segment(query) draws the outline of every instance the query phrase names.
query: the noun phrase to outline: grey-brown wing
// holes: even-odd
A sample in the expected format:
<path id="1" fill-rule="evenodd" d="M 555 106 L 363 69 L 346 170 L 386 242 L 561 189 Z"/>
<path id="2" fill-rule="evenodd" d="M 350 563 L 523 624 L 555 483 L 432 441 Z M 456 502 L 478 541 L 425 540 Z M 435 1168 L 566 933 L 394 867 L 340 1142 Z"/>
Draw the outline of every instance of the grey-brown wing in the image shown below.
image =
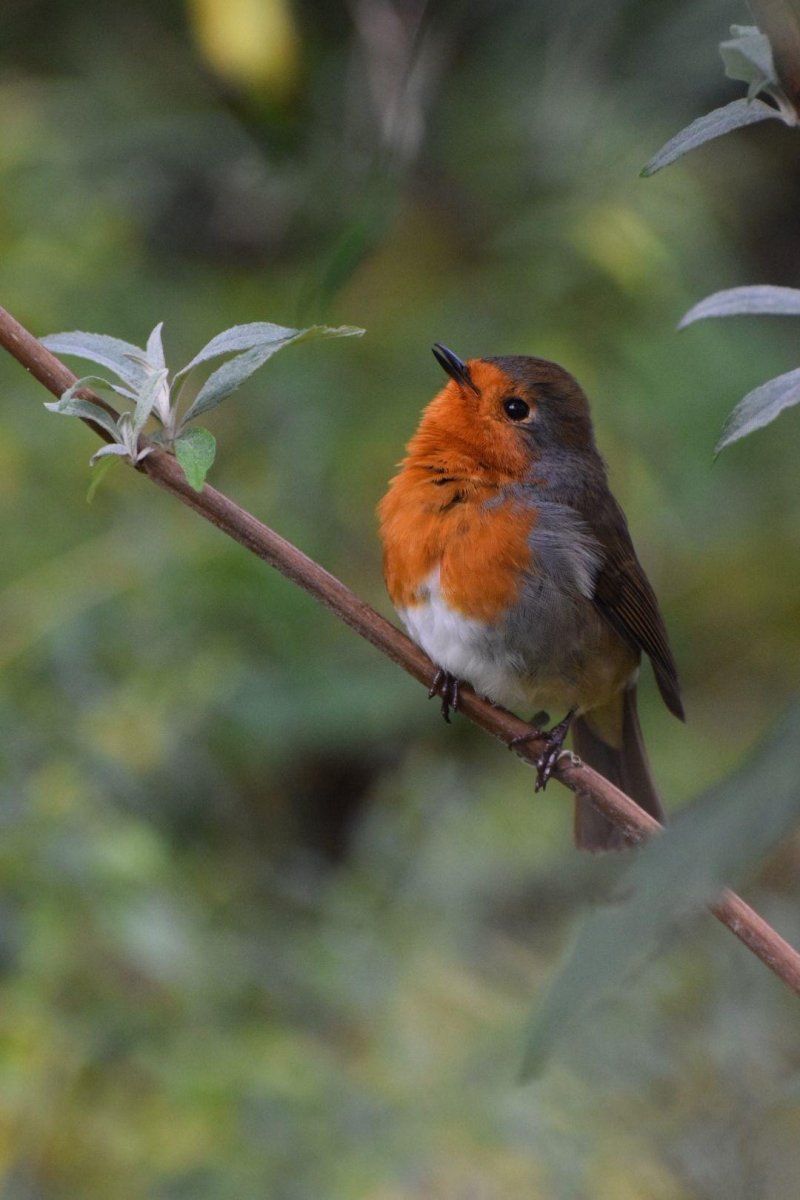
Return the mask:
<path id="1" fill-rule="evenodd" d="M 681 720 L 685 719 L 676 665 L 669 645 L 668 636 L 655 594 L 636 555 L 622 510 L 609 494 L 600 510 L 589 519 L 589 524 L 604 551 L 604 559 L 595 579 L 593 601 L 604 618 L 627 641 L 647 654 L 651 660 L 660 692 L 669 710 Z"/>

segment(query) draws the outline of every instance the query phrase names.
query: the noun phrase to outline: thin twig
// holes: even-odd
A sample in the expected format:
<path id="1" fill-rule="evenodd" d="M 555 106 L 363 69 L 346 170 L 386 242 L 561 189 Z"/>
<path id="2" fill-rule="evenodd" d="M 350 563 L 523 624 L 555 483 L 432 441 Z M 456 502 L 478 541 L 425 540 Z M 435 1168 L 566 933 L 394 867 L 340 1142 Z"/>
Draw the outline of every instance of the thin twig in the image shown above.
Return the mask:
<path id="1" fill-rule="evenodd" d="M 322 567 L 209 484 L 199 494 L 190 487 L 174 457 L 158 449 L 140 463 L 137 469 L 332 610 L 340 619 L 425 686 L 429 686 L 437 668 L 413 642 Z M 709 907 L 712 913 L 796 993 L 800 994 L 800 955 L 739 897 L 727 889 Z M 563 755 L 553 776 L 637 840 L 643 840 L 661 828 L 658 822 L 601 775 L 572 756 Z M 5 310 L 0 307 L 0 344 L 57 397 L 75 382 L 75 376 Z M 459 711 L 507 745 L 521 734 L 530 733 L 530 725 L 480 697 L 466 685 L 460 690 Z M 541 739 L 533 738 L 515 748 L 519 756 L 533 765 L 545 746 Z"/>

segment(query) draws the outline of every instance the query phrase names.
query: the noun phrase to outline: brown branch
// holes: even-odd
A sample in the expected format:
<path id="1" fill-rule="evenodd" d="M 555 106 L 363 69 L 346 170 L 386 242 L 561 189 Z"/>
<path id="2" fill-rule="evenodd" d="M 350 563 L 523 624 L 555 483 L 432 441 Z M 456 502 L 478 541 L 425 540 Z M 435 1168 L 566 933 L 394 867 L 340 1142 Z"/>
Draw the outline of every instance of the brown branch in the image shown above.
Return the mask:
<path id="1" fill-rule="evenodd" d="M 207 484 L 199 494 L 190 487 L 173 456 L 158 449 L 140 463 L 137 469 L 332 610 L 340 619 L 425 686 L 429 685 L 437 668 L 413 642 L 327 571 L 223 494 Z M 800 955 L 742 900 L 728 889 L 709 907 L 712 913 L 778 976 L 800 995 Z M 604 777 L 570 756 L 562 756 L 554 776 L 638 841 L 661 829 L 658 823 Z M 57 397 L 76 381 L 73 374 L 6 311 L 0 307 L 0 344 Z M 459 711 L 507 745 L 516 737 L 531 730 L 526 723 L 505 710 L 494 706 L 465 686 L 460 691 Z M 533 764 L 544 747 L 542 740 L 532 739 L 516 749 L 520 757 Z"/>

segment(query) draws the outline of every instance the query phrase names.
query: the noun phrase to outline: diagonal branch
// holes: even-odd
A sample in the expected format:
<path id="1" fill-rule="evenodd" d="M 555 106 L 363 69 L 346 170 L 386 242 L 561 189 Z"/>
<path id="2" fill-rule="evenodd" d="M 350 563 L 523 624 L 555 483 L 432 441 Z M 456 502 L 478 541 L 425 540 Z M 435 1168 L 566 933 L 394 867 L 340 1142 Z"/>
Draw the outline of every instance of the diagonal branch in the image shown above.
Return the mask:
<path id="1" fill-rule="evenodd" d="M 434 664 L 413 642 L 322 567 L 219 491 L 206 484 L 200 494 L 191 488 L 173 456 L 157 449 L 135 468 L 331 609 L 340 619 L 425 686 L 429 685 L 436 671 Z M 800 954 L 738 896 L 727 889 L 709 907 L 712 913 L 796 993 L 800 994 Z M 657 822 L 601 775 L 571 756 L 562 756 L 553 776 L 637 840 L 643 840 L 661 828 Z M 67 368 L 4 309 L 0 308 L 0 344 L 57 398 L 77 380 Z M 470 687 L 460 689 L 459 711 L 507 745 L 531 728 L 519 718 L 479 697 Z M 533 765 L 544 748 L 544 741 L 533 738 L 515 748 L 519 756 Z M 87 391 L 87 398 L 99 401 Z"/>

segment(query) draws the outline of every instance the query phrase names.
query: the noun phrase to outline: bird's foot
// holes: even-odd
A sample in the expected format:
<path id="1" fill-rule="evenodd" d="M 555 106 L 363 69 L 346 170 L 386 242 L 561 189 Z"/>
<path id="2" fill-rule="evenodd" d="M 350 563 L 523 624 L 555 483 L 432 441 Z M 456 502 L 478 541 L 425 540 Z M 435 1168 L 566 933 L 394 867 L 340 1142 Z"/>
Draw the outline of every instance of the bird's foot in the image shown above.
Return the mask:
<path id="1" fill-rule="evenodd" d="M 437 672 L 428 693 L 428 699 L 438 695 L 441 699 L 441 712 L 445 722 L 450 723 L 450 711 L 457 711 L 459 706 L 459 680 L 449 672 L 441 668 Z"/>
<path id="2" fill-rule="evenodd" d="M 546 737 L 546 732 L 543 727 L 549 720 L 549 715 L 546 711 L 542 710 L 532 716 L 528 723 L 530 727 L 528 732 L 515 736 L 508 742 L 507 747 L 509 751 L 514 751 L 516 747 L 525 743 L 531 740 Z"/>
<path id="3" fill-rule="evenodd" d="M 509 743 L 509 749 L 513 749 L 517 745 L 536 738 L 544 738 L 546 743 L 544 751 L 536 761 L 537 774 L 535 792 L 544 790 L 556 766 L 576 711 L 573 707 L 564 718 L 549 730 L 540 729 L 540 724 L 545 724 L 550 717 L 544 712 L 536 713 L 531 723 L 533 727 L 530 732 L 513 738 Z"/>
<path id="4" fill-rule="evenodd" d="M 551 776 L 560 756 L 576 711 L 573 707 L 563 719 L 546 732 L 546 749 L 537 761 L 537 775 L 535 787 L 535 793 L 544 790 Z"/>

